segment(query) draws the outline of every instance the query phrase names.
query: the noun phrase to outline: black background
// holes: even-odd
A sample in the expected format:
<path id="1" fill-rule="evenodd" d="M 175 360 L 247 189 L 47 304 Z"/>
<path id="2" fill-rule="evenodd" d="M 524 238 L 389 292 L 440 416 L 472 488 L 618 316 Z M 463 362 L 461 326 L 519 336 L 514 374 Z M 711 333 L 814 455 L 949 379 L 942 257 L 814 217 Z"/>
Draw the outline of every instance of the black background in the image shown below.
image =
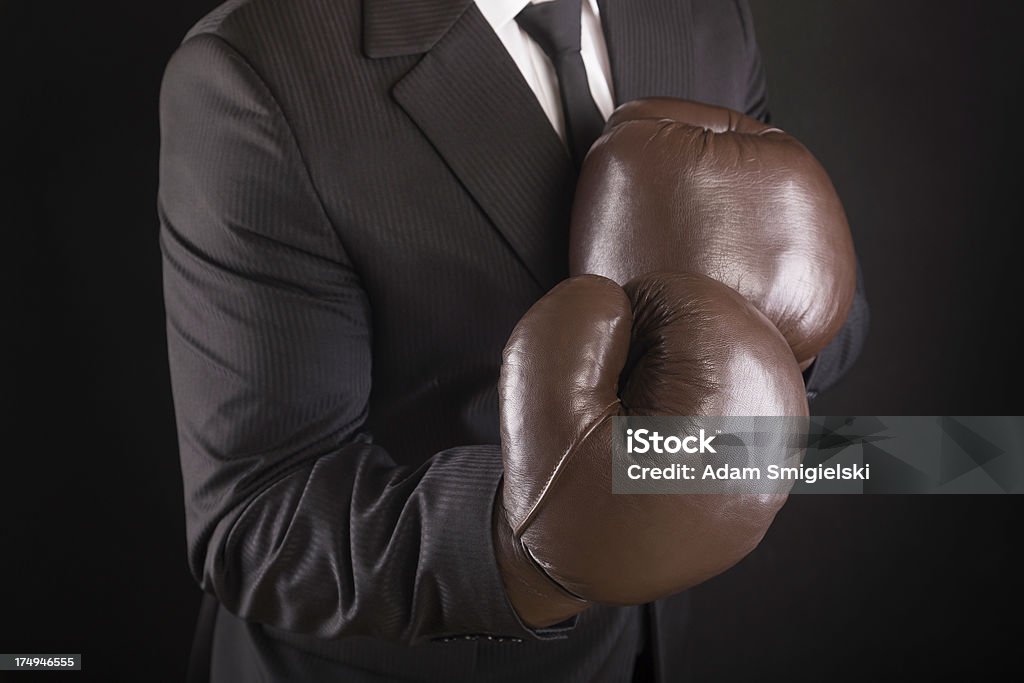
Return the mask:
<path id="1" fill-rule="evenodd" d="M 4 274 L 14 316 L 3 326 L 7 360 L 2 405 L 6 426 L 0 487 L 0 652 L 82 652 L 89 680 L 182 680 L 199 594 L 186 569 L 182 498 L 165 355 L 156 213 L 157 96 L 163 65 L 186 29 L 217 2 L 7 2 L 0 0 L 1 149 Z M 821 415 L 1023 414 L 1019 242 L 1021 149 L 1017 103 L 1021 79 L 1020 2 L 751 0 L 768 74 L 774 122 L 801 138 L 828 168 L 847 207 L 862 262 L 872 311 L 872 329 L 864 354 L 852 373 L 812 407 Z M 694 590 L 692 651 L 695 670 L 703 680 L 846 680 L 897 675 L 993 674 L 1016 662 L 1021 630 L 1020 564 L 1016 561 L 1022 505 L 1020 497 L 794 496 L 760 548 L 736 568 Z"/>

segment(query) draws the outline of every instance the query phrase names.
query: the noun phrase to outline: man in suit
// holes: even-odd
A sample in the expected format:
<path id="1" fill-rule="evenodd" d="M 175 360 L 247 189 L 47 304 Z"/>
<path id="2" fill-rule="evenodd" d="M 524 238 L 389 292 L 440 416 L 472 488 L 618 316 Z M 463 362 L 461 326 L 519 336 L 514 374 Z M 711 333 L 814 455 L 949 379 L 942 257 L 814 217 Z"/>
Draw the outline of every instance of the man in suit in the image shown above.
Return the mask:
<path id="1" fill-rule="evenodd" d="M 685 669 L 686 594 L 641 607 L 591 607 L 572 620 L 539 630 L 525 626 L 507 600 L 491 543 L 491 510 L 502 473 L 496 386 L 502 349 L 517 319 L 567 274 L 567 227 L 576 174 L 553 69 L 515 18 L 526 2 L 447 0 L 230 0 L 197 24 L 169 62 L 161 98 L 160 211 L 169 353 L 185 487 L 190 568 L 206 593 L 193 670 L 196 680 L 508 680 L 564 681 L 679 680 Z M 766 119 L 765 79 L 746 2 L 713 0 L 584 0 L 581 9 L 583 56 L 593 100 L 605 118 L 613 106 L 643 96 L 671 96 L 713 103 Z M 843 374 L 858 354 L 867 311 L 860 293 L 845 328 L 804 374 L 811 398 Z"/>

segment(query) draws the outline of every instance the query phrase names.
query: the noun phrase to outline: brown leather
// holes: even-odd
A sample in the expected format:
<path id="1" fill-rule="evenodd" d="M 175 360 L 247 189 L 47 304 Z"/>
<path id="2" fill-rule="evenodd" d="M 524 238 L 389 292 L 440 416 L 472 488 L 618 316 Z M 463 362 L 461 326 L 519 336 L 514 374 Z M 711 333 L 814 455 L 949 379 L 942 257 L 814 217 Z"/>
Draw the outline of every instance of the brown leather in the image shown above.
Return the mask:
<path id="1" fill-rule="evenodd" d="M 510 598 L 520 617 L 535 626 L 553 623 L 552 613 L 585 606 L 566 600 L 566 595 L 603 603 L 640 604 L 684 589 L 727 569 L 757 545 L 786 496 L 722 495 L 617 495 L 612 493 L 611 420 L 614 415 L 808 415 L 802 378 L 788 346 L 774 325 L 736 291 L 695 273 L 653 273 L 620 287 L 609 279 L 588 275 L 571 278 L 556 287 L 529 310 L 514 330 L 505 349 L 499 387 L 502 444 L 505 472 L 496 524 L 508 525 L 496 530 L 496 548 Z M 619 379 L 630 357 L 632 364 L 620 390 Z"/>
<path id="2" fill-rule="evenodd" d="M 496 559 L 509 601 L 523 622 L 534 628 L 546 627 L 563 621 L 579 613 L 589 606 L 589 601 L 569 593 L 544 572 L 533 559 L 520 538 L 515 535 L 501 503 L 507 497 L 503 495 L 496 498 L 492 519 L 492 532 Z"/>
<path id="3" fill-rule="evenodd" d="M 805 366 L 841 329 L 854 299 L 857 264 L 844 210 L 827 173 L 803 144 L 783 131 L 727 109 L 667 98 L 653 98 L 624 104 L 614 112 L 584 163 L 574 202 L 570 243 L 570 273 L 595 273 L 623 283 L 639 275 L 658 270 L 703 273 L 738 290 L 773 321 L 786 338 L 799 362 Z"/>

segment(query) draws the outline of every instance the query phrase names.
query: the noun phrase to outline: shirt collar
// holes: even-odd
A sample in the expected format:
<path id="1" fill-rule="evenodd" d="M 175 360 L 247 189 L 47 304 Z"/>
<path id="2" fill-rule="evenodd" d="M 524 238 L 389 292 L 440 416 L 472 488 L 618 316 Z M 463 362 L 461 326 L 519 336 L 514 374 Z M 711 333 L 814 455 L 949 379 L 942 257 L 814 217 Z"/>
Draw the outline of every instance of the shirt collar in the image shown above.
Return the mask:
<path id="1" fill-rule="evenodd" d="M 513 20 L 516 15 L 532 1 L 530 0 L 474 0 L 477 6 L 490 25 L 496 30 Z M 589 5 L 594 13 L 599 16 L 598 6 L 595 0 L 582 0 L 585 5 Z M 550 0 L 534 0 L 538 2 L 545 2 Z"/>
<path id="2" fill-rule="evenodd" d="M 517 14 L 530 3 L 530 0 L 475 0 L 476 4 L 486 20 L 494 29 L 498 29 L 514 19 Z"/>

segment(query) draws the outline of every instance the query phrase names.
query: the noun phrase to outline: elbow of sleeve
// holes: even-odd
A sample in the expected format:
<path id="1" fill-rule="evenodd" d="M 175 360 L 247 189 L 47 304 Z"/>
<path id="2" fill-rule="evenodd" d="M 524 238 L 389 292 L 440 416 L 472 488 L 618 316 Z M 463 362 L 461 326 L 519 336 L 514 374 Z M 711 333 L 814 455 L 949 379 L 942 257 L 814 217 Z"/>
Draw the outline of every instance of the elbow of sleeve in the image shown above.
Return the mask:
<path id="1" fill-rule="evenodd" d="M 323 638 L 338 637 L 343 629 L 349 633 L 356 626 L 344 617 L 346 600 L 342 592 L 343 582 L 336 566 L 337 547 L 328 547 L 328 538 L 301 509 L 304 488 L 301 483 L 308 471 L 293 474 L 206 527 L 189 548 L 190 565 L 203 590 L 214 595 L 227 610 L 238 617 L 288 631 Z"/>

